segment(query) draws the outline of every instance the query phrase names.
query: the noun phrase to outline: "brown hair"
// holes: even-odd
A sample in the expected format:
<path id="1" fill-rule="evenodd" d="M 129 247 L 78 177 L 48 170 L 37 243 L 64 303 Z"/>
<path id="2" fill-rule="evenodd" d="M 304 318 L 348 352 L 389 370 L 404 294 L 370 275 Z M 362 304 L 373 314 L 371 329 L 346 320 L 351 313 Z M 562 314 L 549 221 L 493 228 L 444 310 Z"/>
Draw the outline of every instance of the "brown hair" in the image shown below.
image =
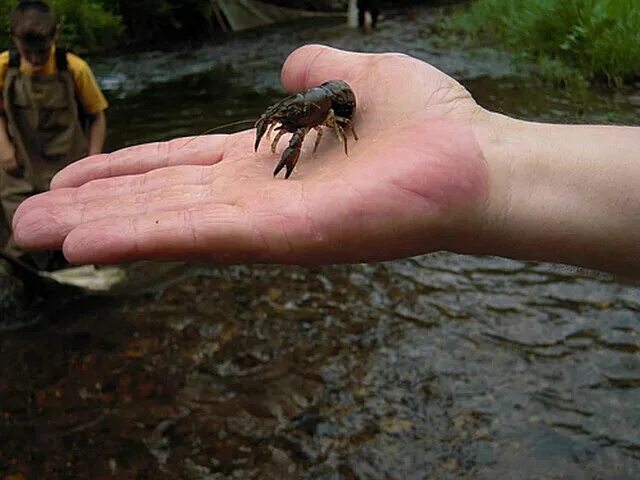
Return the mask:
<path id="1" fill-rule="evenodd" d="M 14 7 L 9 16 L 10 35 L 29 41 L 37 42 L 51 40 L 55 36 L 58 25 L 58 20 L 56 15 L 48 3 L 42 0 L 20 0 Z"/>

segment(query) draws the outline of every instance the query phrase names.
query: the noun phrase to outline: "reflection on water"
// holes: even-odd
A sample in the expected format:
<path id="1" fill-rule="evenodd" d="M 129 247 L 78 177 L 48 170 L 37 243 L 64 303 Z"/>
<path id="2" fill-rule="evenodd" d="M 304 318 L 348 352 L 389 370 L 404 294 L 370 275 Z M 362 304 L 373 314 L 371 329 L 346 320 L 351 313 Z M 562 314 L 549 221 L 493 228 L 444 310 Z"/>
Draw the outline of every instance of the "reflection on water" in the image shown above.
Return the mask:
<path id="1" fill-rule="evenodd" d="M 640 290 L 604 278 L 553 265 L 439 254 L 388 263 L 306 269 L 294 267 L 202 267 L 191 277 L 159 294 L 133 299 L 88 299 L 73 303 L 51 324 L 0 336 L 0 473 L 18 478 L 343 479 L 576 478 L 633 479 L 640 469 Z M 635 121 L 639 112 L 633 102 L 591 94 L 586 107 L 570 95 L 513 77 L 507 58 L 486 52 L 462 53 L 436 49 L 421 33 L 431 14 L 424 9 L 415 24 L 389 18 L 379 33 L 363 37 L 333 25 L 251 33 L 192 53 L 191 57 L 149 54 L 123 60 L 105 60 L 97 71 L 113 70 L 139 89 L 112 84 L 111 141 L 114 146 L 198 132 L 217 124 L 254 116 L 281 94 L 277 71 L 287 53 L 301 43 L 320 41 L 338 46 L 377 51 L 402 50 L 433 62 L 462 79 L 483 105 L 524 117 L 563 121 L 605 121 L 614 111 L 616 121 Z"/>

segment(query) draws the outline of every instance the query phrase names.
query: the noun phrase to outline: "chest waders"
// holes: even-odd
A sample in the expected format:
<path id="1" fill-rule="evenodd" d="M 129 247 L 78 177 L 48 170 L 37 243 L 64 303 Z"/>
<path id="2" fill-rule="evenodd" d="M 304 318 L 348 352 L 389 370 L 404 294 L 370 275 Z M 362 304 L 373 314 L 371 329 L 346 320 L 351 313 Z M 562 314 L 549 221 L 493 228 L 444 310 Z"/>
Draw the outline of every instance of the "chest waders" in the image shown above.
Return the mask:
<path id="1" fill-rule="evenodd" d="M 76 99 L 74 83 L 68 68 L 65 49 L 56 49 L 56 59 L 57 73 L 50 75 L 38 75 L 30 76 L 20 72 L 20 57 L 17 51 L 12 49 L 3 93 L 3 101 L 9 134 L 16 150 L 16 155 L 21 168 L 21 175 L 11 176 L 0 170 L 0 198 L 6 220 L 10 226 L 14 214 L 19 204 L 30 196 L 48 190 L 51 179 L 59 170 L 88 154 L 88 140 L 80 121 L 78 103 Z M 6 253 L 21 254 L 11 240 L 5 249 Z"/>

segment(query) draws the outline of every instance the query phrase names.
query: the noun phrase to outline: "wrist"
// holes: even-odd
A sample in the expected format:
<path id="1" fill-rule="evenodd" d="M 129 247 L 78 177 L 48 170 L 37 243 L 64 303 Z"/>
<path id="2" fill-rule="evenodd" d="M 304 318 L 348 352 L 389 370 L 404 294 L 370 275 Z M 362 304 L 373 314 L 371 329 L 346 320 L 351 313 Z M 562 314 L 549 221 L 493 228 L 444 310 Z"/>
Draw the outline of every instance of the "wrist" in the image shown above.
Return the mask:
<path id="1" fill-rule="evenodd" d="M 488 167 L 490 190 L 478 237 L 478 253 L 491 254 L 526 260 L 540 260 L 564 263 L 636 276 L 640 263 L 640 201 L 636 186 L 640 180 L 638 129 L 619 127 L 554 125 L 522 121 L 484 111 L 484 120 L 476 124 L 476 135 Z"/>

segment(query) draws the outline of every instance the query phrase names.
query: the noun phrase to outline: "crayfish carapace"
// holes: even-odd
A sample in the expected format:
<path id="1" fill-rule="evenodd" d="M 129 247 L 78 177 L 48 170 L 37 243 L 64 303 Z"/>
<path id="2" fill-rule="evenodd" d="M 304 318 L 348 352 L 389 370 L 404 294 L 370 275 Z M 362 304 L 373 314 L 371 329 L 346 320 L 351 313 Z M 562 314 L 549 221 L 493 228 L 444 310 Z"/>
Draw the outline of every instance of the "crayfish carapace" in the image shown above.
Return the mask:
<path id="1" fill-rule="evenodd" d="M 299 158 L 304 137 L 310 129 L 316 129 L 317 135 L 313 151 L 315 152 L 322 136 L 322 126 L 331 127 L 344 145 L 345 154 L 347 154 L 347 140 L 344 127 L 349 127 L 355 139 L 359 140 L 352 124 L 352 118 L 356 105 L 355 95 L 349 85 L 341 80 L 331 80 L 320 85 L 290 96 L 267 108 L 265 112 L 256 122 L 256 135 L 255 148 L 256 152 L 264 133 L 269 139 L 269 134 L 274 125 L 281 124 L 274 130 L 278 132 L 271 145 L 271 149 L 274 154 L 278 142 L 284 133 L 293 133 L 290 141 L 274 171 L 274 176 L 278 174 L 282 169 L 286 168 L 285 178 L 289 178 Z"/>

